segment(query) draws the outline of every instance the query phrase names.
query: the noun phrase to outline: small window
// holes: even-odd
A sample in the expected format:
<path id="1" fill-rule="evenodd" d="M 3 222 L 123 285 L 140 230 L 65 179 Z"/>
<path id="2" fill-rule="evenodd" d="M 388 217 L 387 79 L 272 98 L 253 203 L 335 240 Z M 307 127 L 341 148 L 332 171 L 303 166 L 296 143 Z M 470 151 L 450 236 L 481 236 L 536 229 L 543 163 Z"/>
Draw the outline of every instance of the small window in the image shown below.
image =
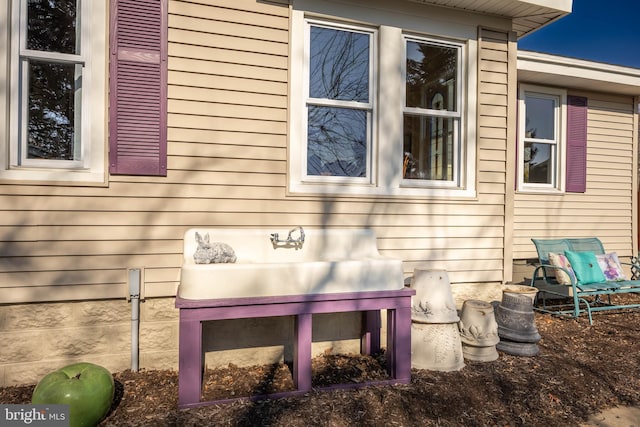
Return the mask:
<path id="1" fill-rule="evenodd" d="M 83 153 L 81 141 L 81 121 L 84 59 L 81 32 L 79 3 L 75 0 L 59 0 L 55 2 L 38 2 L 28 1 L 22 9 L 22 17 L 23 22 L 19 64 L 22 89 L 19 100 L 20 108 L 19 131 L 20 139 L 18 164 L 24 166 L 38 166 L 51 167 L 54 162 L 56 167 L 83 167 Z"/>
<path id="2" fill-rule="evenodd" d="M 519 161 L 518 174 L 520 190 L 547 191 L 562 191 L 564 186 L 563 177 L 564 168 L 563 155 L 565 140 L 564 132 L 566 119 L 565 107 L 566 101 L 566 95 L 564 91 L 550 90 L 542 90 L 538 88 L 529 88 L 523 87 L 520 92 L 519 125 Z"/>
<path id="3" fill-rule="evenodd" d="M 97 2 L 77 0 L 36 1 L 14 0 L 12 4 L 11 28 L 10 72 L 9 126 L 10 142 L 1 155 L 0 178 L 42 180 L 79 181 L 104 181 L 104 162 L 105 140 L 104 114 L 106 105 L 104 86 L 105 80 L 105 24 L 106 6 Z"/>

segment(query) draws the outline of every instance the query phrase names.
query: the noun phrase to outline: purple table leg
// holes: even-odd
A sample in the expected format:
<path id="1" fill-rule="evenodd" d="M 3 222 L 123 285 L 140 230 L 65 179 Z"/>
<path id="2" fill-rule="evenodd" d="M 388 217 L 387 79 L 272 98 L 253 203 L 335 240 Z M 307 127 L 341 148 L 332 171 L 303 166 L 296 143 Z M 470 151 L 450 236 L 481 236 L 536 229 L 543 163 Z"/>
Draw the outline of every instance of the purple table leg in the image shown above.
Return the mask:
<path id="1" fill-rule="evenodd" d="M 312 366 L 311 368 L 312 326 L 312 315 L 308 313 L 296 315 L 295 326 L 293 372 L 293 378 L 296 389 L 300 391 L 306 391 L 311 390 Z"/>
<path id="2" fill-rule="evenodd" d="M 192 320 L 186 321 L 181 318 L 179 328 L 179 361 L 178 404 L 181 407 L 200 402 L 200 398 L 202 382 L 202 322 L 198 320 Z"/>
<path id="3" fill-rule="evenodd" d="M 411 309 L 407 307 L 388 311 L 387 356 L 387 369 L 390 376 L 401 382 L 410 383 L 411 375 Z"/>
<path id="4" fill-rule="evenodd" d="M 364 325 L 363 330 L 363 334 L 361 340 L 361 354 L 368 355 L 379 353 L 381 345 L 380 340 L 380 331 L 381 327 L 380 312 L 379 310 L 373 310 L 363 312 L 363 321 Z"/>

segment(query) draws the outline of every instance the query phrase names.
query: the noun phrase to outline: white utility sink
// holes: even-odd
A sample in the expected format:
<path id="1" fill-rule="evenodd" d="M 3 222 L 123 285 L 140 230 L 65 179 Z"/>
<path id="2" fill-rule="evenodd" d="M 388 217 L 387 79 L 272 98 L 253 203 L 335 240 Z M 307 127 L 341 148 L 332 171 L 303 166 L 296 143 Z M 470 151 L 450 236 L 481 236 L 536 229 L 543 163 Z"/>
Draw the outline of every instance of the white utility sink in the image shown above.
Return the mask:
<path id="1" fill-rule="evenodd" d="M 300 229 L 291 232 L 292 241 L 287 240 L 289 230 L 247 228 L 247 229 L 210 228 L 188 230 L 184 237 L 184 261 L 181 272 L 181 280 L 178 290 L 178 296 L 185 299 L 211 299 L 350 292 L 392 290 L 404 288 L 402 261 L 382 256 L 378 252 L 374 231 L 367 229 L 304 229 L 304 243 L 299 241 Z M 196 264 L 193 255 L 198 247 L 196 232 L 201 236 L 209 235 L 211 243 L 222 242 L 232 247 L 237 258 L 235 263 Z M 280 236 L 275 243 L 271 237 L 274 232 Z"/>

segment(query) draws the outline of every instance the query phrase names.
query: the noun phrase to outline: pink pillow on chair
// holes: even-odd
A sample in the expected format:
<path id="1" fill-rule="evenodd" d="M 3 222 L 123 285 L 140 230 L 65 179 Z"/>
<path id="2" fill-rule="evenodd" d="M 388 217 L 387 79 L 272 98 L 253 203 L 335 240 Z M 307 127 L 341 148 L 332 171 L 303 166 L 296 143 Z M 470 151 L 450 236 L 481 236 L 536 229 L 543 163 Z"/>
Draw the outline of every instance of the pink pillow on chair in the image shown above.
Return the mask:
<path id="1" fill-rule="evenodd" d="M 576 282 L 576 278 L 575 273 L 572 268 L 570 263 L 567 258 L 564 254 L 550 253 L 548 255 L 550 264 L 555 267 L 562 267 L 568 270 L 569 274 L 559 268 L 554 268 L 556 280 L 560 284 L 571 285 L 572 281 Z"/>

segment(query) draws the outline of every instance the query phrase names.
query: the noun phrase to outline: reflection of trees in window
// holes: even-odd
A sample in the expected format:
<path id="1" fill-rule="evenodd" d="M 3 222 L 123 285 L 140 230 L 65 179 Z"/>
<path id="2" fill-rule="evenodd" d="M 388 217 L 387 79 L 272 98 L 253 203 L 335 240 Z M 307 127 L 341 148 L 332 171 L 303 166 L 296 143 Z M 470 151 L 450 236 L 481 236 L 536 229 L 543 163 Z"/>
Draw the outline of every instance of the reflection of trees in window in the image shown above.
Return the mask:
<path id="1" fill-rule="evenodd" d="M 79 53 L 76 45 L 77 41 L 76 34 L 76 12 L 77 10 L 76 1 L 72 0 L 29 0 L 27 12 L 27 43 L 26 48 L 31 50 L 75 54 Z"/>
<path id="2" fill-rule="evenodd" d="M 422 43 L 408 42 L 408 50 L 406 80 L 407 107 L 413 107 L 431 109 L 445 109 L 451 111 L 456 111 L 456 82 L 458 62 L 457 49 L 453 48 Z M 440 105 L 434 105 L 431 101 L 437 93 L 442 96 Z"/>
<path id="3" fill-rule="evenodd" d="M 351 31 L 312 26 L 310 34 L 309 87 L 307 148 L 307 175 L 365 177 L 367 173 L 367 149 L 369 114 L 369 79 L 370 35 Z"/>
<path id="4" fill-rule="evenodd" d="M 74 160 L 75 112 L 75 87 L 74 78 L 76 65 L 70 64 L 43 63 L 39 61 L 29 61 L 29 78 L 28 117 L 27 127 L 28 131 L 28 158 L 40 158 L 66 160 Z"/>
<path id="5" fill-rule="evenodd" d="M 38 52 L 49 52 L 75 55 L 79 53 L 79 39 L 76 35 L 77 24 L 77 3 L 72 0 L 43 0 L 39 1 L 29 0 L 27 10 L 26 47 L 28 51 L 22 64 L 28 74 L 27 117 L 27 158 L 66 160 L 73 160 L 79 158 L 79 148 L 75 142 L 78 137 L 76 129 L 79 124 L 79 105 L 82 65 L 62 57 L 58 60 L 53 61 L 39 57 Z"/>
<path id="6" fill-rule="evenodd" d="M 525 142 L 524 165 L 524 183 L 536 183 L 547 184 L 552 183 L 552 172 L 553 170 L 550 164 L 550 159 L 553 146 L 549 144 L 539 143 Z"/>
<path id="7" fill-rule="evenodd" d="M 360 177 L 366 176 L 366 153 L 367 149 L 366 138 L 366 111 L 339 108 L 317 107 L 310 106 L 309 111 L 309 118 L 307 161 L 307 174 L 312 175 L 343 176 Z"/>
<path id="8" fill-rule="evenodd" d="M 523 166 L 523 182 L 535 184 L 553 184 L 554 178 L 554 165 L 551 163 L 555 157 L 556 148 L 555 113 L 557 98 L 534 94 L 526 94 L 525 99 L 525 126 L 522 162 Z"/>
<path id="9" fill-rule="evenodd" d="M 369 98 L 369 36 L 365 34 L 312 26 L 311 32 L 310 83 L 309 97 L 314 98 L 323 98 L 336 100 L 368 102 Z"/>

